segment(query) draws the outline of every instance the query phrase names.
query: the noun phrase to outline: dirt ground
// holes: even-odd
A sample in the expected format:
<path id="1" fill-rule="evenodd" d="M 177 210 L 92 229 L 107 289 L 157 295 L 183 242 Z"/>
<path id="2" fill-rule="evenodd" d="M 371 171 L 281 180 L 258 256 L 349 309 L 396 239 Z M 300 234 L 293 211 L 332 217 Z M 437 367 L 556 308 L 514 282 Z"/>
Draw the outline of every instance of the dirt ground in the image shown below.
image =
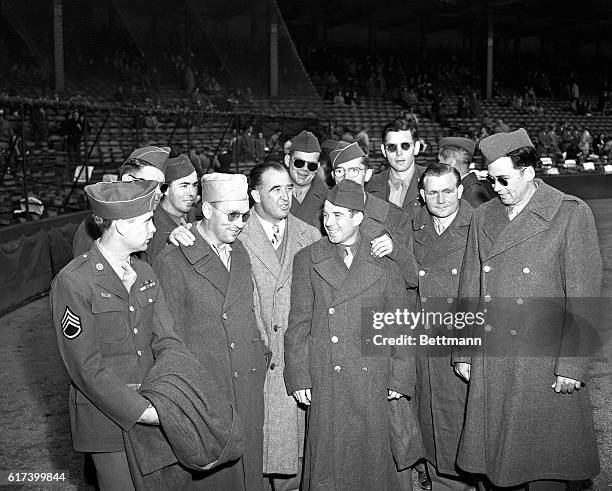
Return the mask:
<path id="1" fill-rule="evenodd" d="M 67 396 L 69 381 L 58 352 L 54 330 L 51 321 L 47 296 L 32 302 L 0 318 L 0 376 L 3 380 L 0 395 L 0 471 L 25 472 L 66 472 L 66 481 L 49 485 L 27 485 L 26 489 L 94 489 L 85 484 L 82 477 L 83 456 L 74 452 L 71 447 L 67 403 Z M 612 351 L 612 338 L 607 336 L 607 341 L 592 359 L 592 374 L 589 382 L 602 470 L 601 474 L 594 479 L 593 490 L 612 490 L 612 368 L 610 362 Z M 595 200 L 590 203 L 596 218 L 605 270 L 605 296 L 612 297 L 612 200 Z"/>

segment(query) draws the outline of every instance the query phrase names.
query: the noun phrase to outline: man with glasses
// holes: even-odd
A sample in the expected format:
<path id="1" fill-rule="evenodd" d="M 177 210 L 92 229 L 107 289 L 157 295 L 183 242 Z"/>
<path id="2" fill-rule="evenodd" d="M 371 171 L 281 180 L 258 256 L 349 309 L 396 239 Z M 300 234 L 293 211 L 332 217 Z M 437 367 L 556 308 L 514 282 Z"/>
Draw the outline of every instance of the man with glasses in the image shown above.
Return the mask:
<path id="1" fill-rule="evenodd" d="M 495 194 L 488 182 L 481 182 L 475 174 L 469 171 L 475 149 L 476 143 L 471 139 L 460 137 L 446 137 L 439 140 L 438 162 L 450 165 L 458 171 L 461 177 L 461 184 L 463 188 L 462 199 L 471 204 L 474 209 L 493 198 Z"/>
<path id="2" fill-rule="evenodd" d="M 291 207 L 291 214 L 323 232 L 323 228 L 321 219 L 323 206 L 328 190 L 327 186 L 317 174 L 320 166 L 319 160 L 321 149 L 318 141 L 314 134 L 308 131 L 304 130 L 291 140 L 290 152 L 284 156 L 284 164 L 288 167 L 293 185 L 293 197 Z"/>
<path id="3" fill-rule="evenodd" d="M 245 452 L 240 460 L 216 470 L 195 474 L 196 484 L 211 489 L 235 489 L 262 490 L 264 402 L 263 388 L 271 353 L 262 340 L 256 323 L 251 264 L 247 250 L 237 238 L 250 216 L 247 183 L 245 175 L 213 173 L 202 176 L 202 207 L 203 219 L 193 226 L 196 237 L 193 246 L 166 247 L 155 259 L 154 265 L 175 321 L 176 329 L 204 367 L 217 378 L 223 392 L 234 405 L 242 421 L 245 438 Z"/>
<path id="4" fill-rule="evenodd" d="M 526 131 L 522 128 L 513 132 L 496 134 L 481 140 L 480 149 L 487 162 L 490 181 L 499 197 L 477 208 L 471 222 L 459 289 L 460 299 L 466 299 L 464 307 L 486 309 L 486 326 L 475 326 L 464 334 L 483 338 L 482 348 L 472 351 L 457 350 L 453 355 L 455 371 L 469 383 L 465 421 L 457 459 L 458 466 L 468 472 L 485 475 L 484 490 L 518 486 L 531 490 L 565 490 L 569 480 L 583 480 L 597 475 L 600 469 L 588 390 L 585 386 L 588 370 L 589 342 L 597 338 L 596 302 L 601 288 L 602 264 L 593 214 L 583 201 L 553 188 L 534 176 L 538 160 L 535 149 Z"/>
<path id="5" fill-rule="evenodd" d="M 417 127 L 414 121 L 399 118 L 383 127 L 381 150 L 389 165 L 388 169 L 373 176 L 366 186 L 366 191 L 379 198 L 399 206 L 412 217 L 421 205 L 418 183 L 424 168 L 415 165 L 415 156 L 419 153 L 420 143 L 417 137 Z"/>
<path id="6" fill-rule="evenodd" d="M 365 234 L 374 238 L 371 242 L 371 254 L 380 257 L 387 256 L 398 264 L 408 288 L 417 287 L 417 273 L 416 264 L 412 250 L 410 231 L 411 226 L 408 215 L 398 207 L 364 191 L 364 219 L 361 227 Z M 330 163 L 333 169 L 334 178 L 337 184 L 345 179 L 355 182 L 363 187 L 372 175 L 368 158 L 356 142 L 350 143 L 340 141 L 330 155 Z"/>
<path id="7" fill-rule="evenodd" d="M 165 165 L 165 177 L 161 189 L 163 195 L 159 204 L 154 213 L 154 222 L 156 230 L 148 250 L 148 255 L 153 258 L 166 246 L 171 233 L 179 226 L 187 226 L 190 213 L 198 195 L 198 179 L 196 171 L 189 158 L 184 153 L 175 158 L 169 158 Z"/>

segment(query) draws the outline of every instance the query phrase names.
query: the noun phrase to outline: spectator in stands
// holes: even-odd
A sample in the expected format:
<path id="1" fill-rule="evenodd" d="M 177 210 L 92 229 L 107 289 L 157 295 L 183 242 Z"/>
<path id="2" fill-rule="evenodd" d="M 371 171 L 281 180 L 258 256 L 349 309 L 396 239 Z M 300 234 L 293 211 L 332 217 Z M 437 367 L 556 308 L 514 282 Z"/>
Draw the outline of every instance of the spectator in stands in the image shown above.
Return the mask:
<path id="1" fill-rule="evenodd" d="M 370 139 L 368 133 L 368 128 L 364 125 L 362 126 L 358 126 L 357 130 L 359 130 L 355 136 L 354 140 L 359 143 L 361 148 L 364 149 L 365 154 L 369 154 L 370 148 Z M 343 139 L 345 141 L 349 141 L 344 139 Z"/>
<path id="2" fill-rule="evenodd" d="M 281 129 L 276 129 L 272 135 L 268 138 L 266 145 L 270 152 L 274 152 L 279 144 L 282 131 Z"/>
<path id="3" fill-rule="evenodd" d="M 578 146 L 582 155 L 583 159 L 588 159 L 591 152 L 592 144 L 592 137 L 587 127 L 583 127 L 580 129 L 580 133 Z"/>
<path id="4" fill-rule="evenodd" d="M 539 157 L 545 156 L 549 156 L 551 152 L 550 145 L 549 147 L 549 142 L 545 125 L 542 125 L 536 136 L 537 140 L 536 145 L 536 151 Z"/>
<path id="5" fill-rule="evenodd" d="M 603 156 L 603 150 L 606 143 L 606 140 L 604 132 L 597 134 L 593 141 L 593 152 L 601 157 Z"/>
<path id="6" fill-rule="evenodd" d="M 345 104 L 345 100 L 341 90 L 338 90 L 335 95 L 333 100 L 333 104 L 339 106 L 341 106 Z"/>
<path id="7" fill-rule="evenodd" d="M 265 153 L 267 149 L 265 142 L 264 136 L 262 131 L 258 131 L 257 135 L 253 141 L 255 162 L 260 162 L 264 159 Z"/>
<path id="8" fill-rule="evenodd" d="M 80 161 L 80 149 L 82 133 L 82 129 L 79 123 L 79 110 L 74 110 L 63 123 L 63 129 L 66 139 L 66 148 L 68 160 L 67 174 L 70 175 L 74 166 L 78 165 Z"/>
<path id="9" fill-rule="evenodd" d="M 510 131 L 510 127 L 502 120 L 504 119 L 499 118 L 498 120 L 497 118 L 497 123 L 493 129 L 493 133 L 505 133 Z"/>
<path id="10" fill-rule="evenodd" d="M 119 85 L 118 89 L 117 90 L 114 95 L 114 100 L 119 103 L 123 103 L 126 102 L 127 97 L 125 93 L 124 89 L 122 85 Z"/>
<path id="11" fill-rule="evenodd" d="M 255 145 L 253 135 L 253 126 L 249 124 L 245 128 L 240 138 L 239 145 L 240 143 L 240 150 L 239 157 L 243 160 L 251 161 L 255 159 Z"/>
<path id="12" fill-rule="evenodd" d="M 47 144 L 48 136 L 48 131 L 47 114 L 45 108 L 42 106 L 36 107 L 32 106 L 30 113 L 30 117 L 32 130 L 32 135 L 35 142 L 39 145 L 43 143 Z"/>

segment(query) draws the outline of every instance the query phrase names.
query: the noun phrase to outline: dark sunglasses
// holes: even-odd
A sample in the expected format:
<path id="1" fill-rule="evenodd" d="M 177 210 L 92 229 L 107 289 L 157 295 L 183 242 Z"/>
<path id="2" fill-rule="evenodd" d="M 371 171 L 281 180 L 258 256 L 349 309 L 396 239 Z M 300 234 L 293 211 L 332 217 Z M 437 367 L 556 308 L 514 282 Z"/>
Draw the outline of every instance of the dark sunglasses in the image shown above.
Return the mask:
<path id="1" fill-rule="evenodd" d="M 492 175 L 487 175 L 486 178 L 489 183 L 493 186 L 494 186 L 496 182 L 500 182 L 498 183 L 503 187 L 507 187 L 509 183 L 509 182 L 508 178 L 491 176 Z"/>
<path id="2" fill-rule="evenodd" d="M 398 145 L 394 143 L 390 143 L 385 146 L 386 150 L 391 153 L 395 153 L 397 151 Z M 402 151 L 407 151 L 411 148 L 412 144 L 409 142 L 403 142 L 400 144 Z"/>
<path id="3" fill-rule="evenodd" d="M 307 161 L 297 158 L 293 160 L 293 163 L 294 167 L 300 169 L 307 165 L 307 167 L 308 171 L 313 172 L 317 171 L 319 167 L 319 162 L 313 162 Z"/>
<path id="4" fill-rule="evenodd" d="M 244 212 L 246 213 L 234 212 L 227 212 L 211 204 L 210 205 L 210 206 L 225 214 L 230 222 L 234 222 L 235 221 L 239 218 L 241 218 L 243 223 L 244 223 L 249 219 L 250 215 L 250 211 Z"/>

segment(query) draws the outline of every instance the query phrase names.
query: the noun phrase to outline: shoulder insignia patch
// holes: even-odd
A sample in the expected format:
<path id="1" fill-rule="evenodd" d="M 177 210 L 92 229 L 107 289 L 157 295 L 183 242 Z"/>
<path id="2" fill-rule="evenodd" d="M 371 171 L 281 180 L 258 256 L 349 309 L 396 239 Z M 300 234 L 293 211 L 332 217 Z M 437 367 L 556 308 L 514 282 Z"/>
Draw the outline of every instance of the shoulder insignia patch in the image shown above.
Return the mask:
<path id="1" fill-rule="evenodd" d="M 81 321 L 79 316 L 72 312 L 70 308 L 67 305 L 61 321 L 62 330 L 65 337 L 69 339 L 73 339 L 79 336 L 82 331 Z"/>

